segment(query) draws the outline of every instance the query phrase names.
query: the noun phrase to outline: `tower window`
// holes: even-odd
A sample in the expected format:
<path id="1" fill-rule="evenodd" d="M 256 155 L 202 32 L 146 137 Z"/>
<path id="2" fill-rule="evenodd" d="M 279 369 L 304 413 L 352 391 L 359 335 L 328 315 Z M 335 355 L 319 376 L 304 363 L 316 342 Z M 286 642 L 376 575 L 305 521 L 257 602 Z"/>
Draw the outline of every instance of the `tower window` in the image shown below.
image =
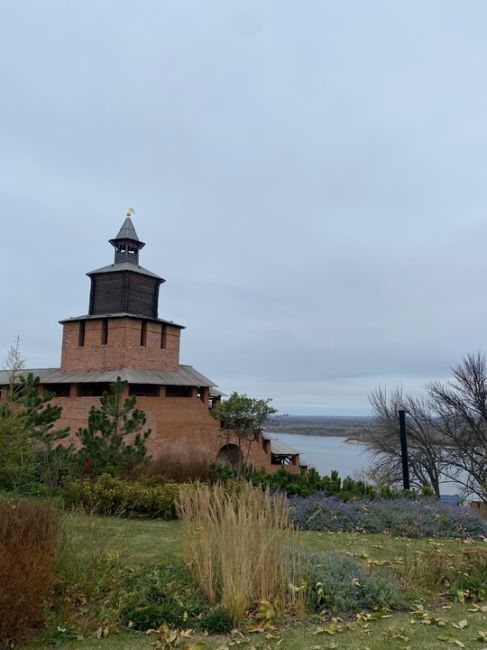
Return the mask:
<path id="1" fill-rule="evenodd" d="M 177 385 L 173 386 L 166 386 L 166 397 L 193 397 L 193 388 L 190 386 L 184 386 Z"/>
<path id="2" fill-rule="evenodd" d="M 160 385 L 144 384 L 129 384 L 129 396 L 160 397 Z"/>
<path id="3" fill-rule="evenodd" d="M 161 328 L 161 338 L 160 345 L 161 349 L 166 349 L 167 345 L 167 326 L 163 324 Z"/>
<path id="4" fill-rule="evenodd" d="M 82 347 L 85 345 L 85 340 L 86 322 L 84 321 L 80 321 L 79 326 L 79 346 Z"/>
<path id="5" fill-rule="evenodd" d="M 110 392 L 110 385 L 107 383 L 83 383 L 78 385 L 78 395 L 81 397 L 101 397 L 105 392 L 108 393 Z"/>
<path id="6" fill-rule="evenodd" d="M 108 343 L 108 319 L 102 319 L 101 341 L 101 345 L 107 345 Z"/>
<path id="7" fill-rule="evenodd" d="M 70 384 L 64 383 L 59 383 L 57 384 L 47 384 L 45 387 L 46 390 L 51 393 L 56 397 L 70 397 Z"/>
<path id="8" fill-rule="evenodd" d="M 142 321 L 141 324 L 140 341 L 140 345 L 144 347 L 147 345 L 147 321 Z"/>

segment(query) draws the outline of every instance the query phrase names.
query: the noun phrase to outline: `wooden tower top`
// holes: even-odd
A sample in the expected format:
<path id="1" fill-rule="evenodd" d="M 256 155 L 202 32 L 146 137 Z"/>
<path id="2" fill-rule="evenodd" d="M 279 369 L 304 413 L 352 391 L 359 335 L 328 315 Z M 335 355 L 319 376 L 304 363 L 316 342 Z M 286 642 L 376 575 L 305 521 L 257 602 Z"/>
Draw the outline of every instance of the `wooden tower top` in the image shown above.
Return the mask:
<path id="1" fill-rule="evenodd" d="M 94 316 L 98 315 L 106 317 L 123 313 L 134 316 L 157 319 L 158 313 L 159 287 L 166 280 L 139 265 L 139 252 L 145 245 L 139 238 L 135 230 L 131 217 L 127 216 L 117 236 L 109 241 L 115 250 L 113 264 L 95 270 L 87 273 L 91 280 L 89 315 Z"/>
<path id="2" fill-rule="evenodd" d="M 130 216 L 127 216 L 117 236 L 109 241 L 115 249 L 115 263 L 127 262 L 139 265 L 139 252 L 145 245 L 145 243 L 140 241 L 136 232 Z"/>

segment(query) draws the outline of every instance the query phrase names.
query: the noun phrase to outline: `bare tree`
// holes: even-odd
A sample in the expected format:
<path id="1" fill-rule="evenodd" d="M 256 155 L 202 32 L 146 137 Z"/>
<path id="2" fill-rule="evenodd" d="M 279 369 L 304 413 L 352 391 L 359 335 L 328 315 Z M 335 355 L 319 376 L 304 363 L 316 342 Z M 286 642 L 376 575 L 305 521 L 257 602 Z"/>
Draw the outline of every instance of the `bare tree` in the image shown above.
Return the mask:
<path id="1" fill-rule="evenodd" d="M 464 357 L 461 362 L 452 368 L 453 378 L 447 383 L 433 382 L 426 386 L 430 405 L 436 416 L 436 422 L 444 437 L 447 460 L 444 470 L 445 475 L 461 484 L 468 494 L 474 494 L 487 503 L 487 366 L 485 356 L 479 352 Z"/>
<path id="2" fill-rule="evenodd" d="M 402 389 L 396 388 L 389 393 L 384 389 L 378 388 L 371 393 L 369 400 L 375 414 L 375 419 L 366 437 L 366 444 L 375 456 L 375 464 L 372 474 L 377 479 L 390 484 L 400 483 L 402 475 L 402 468 L 399 425 L 399 411 L 402 407 L 407 411 L 408 419 L 409 464 L 411 484 L 416 487 L 431 486 L 437 496 L 440 497 L 440 478 L 445 460 L 441 435 L 434 416 L 426 400 L 411 397 L 403 394 Z"/>

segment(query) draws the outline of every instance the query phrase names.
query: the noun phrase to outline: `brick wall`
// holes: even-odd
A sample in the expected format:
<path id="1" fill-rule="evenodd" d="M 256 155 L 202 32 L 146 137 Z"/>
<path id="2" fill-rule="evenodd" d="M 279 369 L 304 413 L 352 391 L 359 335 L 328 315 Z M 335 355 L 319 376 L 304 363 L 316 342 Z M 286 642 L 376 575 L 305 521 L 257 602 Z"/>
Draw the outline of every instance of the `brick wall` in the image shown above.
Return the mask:
<path id="1" fill-rule="evenodd" d="M 180 329 L 170 325 L 166 326 L 165 348 L 161 348 L 161 323 L 147 321 L 146 346 L 141 346 L 141 332 L 142 320 L 130 318 L 109 318 L 108 323 L 108 339 L 106 345 L 102 345 L 102 335 L 103 319 L 98 319 L 84 321 L 85 325 L 84 347 L 79 345 L 80 321 L 72 321 L 64 324 L 61 361 L 61 370 L 66 372 L 115 370 L 123 368 L 130 368 L 172 371 L 178 371 L 179 365 Z"/>
<path id="2" fill-rule="evenodd" d="M 147 447 L 153 459 L 168 451 L 184 454 L 196 453 L 199 457 L 204 458 L 210 463 L 215 461 L 219 450 L 228 442 L 237 442 L 222 436 L 219 424 L 210 414 L 207 405 L 196 396 L 196 389 L 191 397 L 137 397 L 137 406 L 145 412 L 147 417 L 147 428 L 152 428 L 152 433 L 147 442 Z M 75 397 L 76 386 L 72 385 L 72 397 L 58 398 L 52 401 L 63 408 L 62 415 L 58 423 L 59 426 L 69 426 L 72 434 L 64 442 L 76 444 L 77 440 L 74 434 L 79 428 L 85 426 L 91 406 L 99 406 L 99 397 Z M 261 441 L 256 441 L 251 446 L 249 460 L 256 468 L 264 468 L 268 471 L 276 471 L 280 466 L 272 466 L 270 454 L 265 452 Z M 297 471 L 290 467 L 290 471 Z"/>

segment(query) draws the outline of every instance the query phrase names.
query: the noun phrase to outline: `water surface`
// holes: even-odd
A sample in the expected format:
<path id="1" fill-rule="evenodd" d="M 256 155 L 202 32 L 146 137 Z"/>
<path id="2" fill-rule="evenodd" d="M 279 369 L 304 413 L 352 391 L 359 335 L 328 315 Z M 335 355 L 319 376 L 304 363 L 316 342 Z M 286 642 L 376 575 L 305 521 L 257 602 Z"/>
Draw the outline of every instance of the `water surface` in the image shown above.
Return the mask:
<path id="1" fill-rule="evenodd" d="M 312 465 L 322 474 L 329 474 L 335 468 L 342 477 L 348 475 L 354 478 L 358 478 L 362 472 L 370 467 L 372 455 L 367 450 L 364 445 L 347 443 L 345 437 L 325 436 L 312 436 L 278 433 L 268 431 L 267 433 L 273 437 L 279 438 L 284 443 L 298 450 L 304 460 Z"/>
<path id="2" fill-rule="evenodd" d="M 336 469 L 341 477 L 350 476 L 357 479 L 364 478 L 363 473 L 371 467 L 373 456 L 364 445 L 347 443 L 345 437 L 325 436 L 311 436 L 279 433 L 268 431 L 269 435 L 280 439 L 284 443 L 299 451 L 304 461 L 314 466 L 320 473 L 329 475 L 332 470 Z M 440 488 L 442 494 L 460 494 L 460 486 L 450 481 L 444 481 Z"/>

